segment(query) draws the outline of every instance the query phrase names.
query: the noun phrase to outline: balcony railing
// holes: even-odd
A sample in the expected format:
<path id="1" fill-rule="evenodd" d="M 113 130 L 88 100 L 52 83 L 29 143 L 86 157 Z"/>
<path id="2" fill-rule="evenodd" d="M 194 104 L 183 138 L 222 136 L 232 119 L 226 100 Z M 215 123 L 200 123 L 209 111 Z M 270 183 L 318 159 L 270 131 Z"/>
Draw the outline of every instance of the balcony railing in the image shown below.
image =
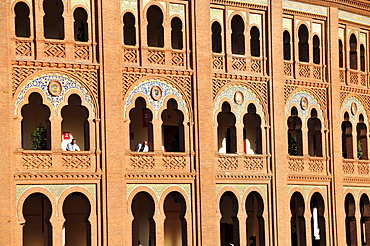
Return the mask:
<path id="1" fill-rule="evenodd" d="M 215 168 L 220 171 L 234 172 L 232 171 L 241 172 L 258 172 L 267 173 L 268 171 L 267 163 L 267 159 L 266 155 L 252 154 L 247 155 L 231 154 L 218 154 L 216 158 L 216 163 L 217 167 Z"/>
<path id="2" fill-rule="evenodd" d="M 288 159 L 288 168 L 289 172 L 293 173 L 306 174 L 321 174 L 326 175 L 328 172 L 328 164 L 327 160 L 323 157 L 315 157 L 311 156 L 307 157 L 301 156 L 289 156 Z"/>
<path id="3" fill-rule="evenodd" d="M 356 176 L 369 175 L 369 169 L 370 161 L 368 160 L 363 160 L 347 159 L 343 159 L 343 165 L 342 163 L 344 175 L 347 176 Z"/>

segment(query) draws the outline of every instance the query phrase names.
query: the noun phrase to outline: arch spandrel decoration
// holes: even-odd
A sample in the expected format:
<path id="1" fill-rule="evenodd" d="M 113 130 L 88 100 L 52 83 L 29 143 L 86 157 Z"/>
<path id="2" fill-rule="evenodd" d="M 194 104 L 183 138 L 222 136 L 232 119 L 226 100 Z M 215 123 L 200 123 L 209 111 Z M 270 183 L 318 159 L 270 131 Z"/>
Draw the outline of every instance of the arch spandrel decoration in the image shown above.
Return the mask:
<path id="1" fill-rule="evenodd" d="M 174 97 L 178 99 L 179 107 L 183 108 L 188 116 L 188 109 L 185 101 L 177 89 L 173 87 L 165 82 L 157 79 L 151 79 L 143 82 L 136 86 L 130 93 L 126 100 L 124 108 L 124 113 L 127 118 L 127 109 L 130 105 L 135 103 L 134 101 L 134 97 L 137 93 L 144 94 L 148 103 L 153 107 L 154 111 L 155 118 L 158 119 L 159 115 L 159 111 L 162 106 L 164 106 L 165 101 L 167 96 Z M 161 89 L 162 96 L 158 100 L 154 100 L 151 94 L 152 88 L 156 86 Z"/>
<path id="2" fill-rule="evenodd" d="M 286 105 L 285 110 L 285 117 L 287 117 L 290 115 L 290 111 L 292 107 L 292 106 L 296 106 L 297 110 L 298 110 L 298 114 L 302 119 L 303 122 L 306 122 L 310 116 L 310 112 L 313 105 L 316 109 L 318 114 L 318 118 L 322 121 L 323 125 L 325 125 L 325 118 L 323 117 L 323 113 L 319 103 L 317 101 L 312 95 L 307 92 L 303 91 L 300 91 L 293 95 L 290 99 Z M 304 107 L 301 105 L 304 98 L 308 99 L 307 100 L 306 107 Z"/>
<path id="3" fill-rule="evenodd" d="M 257 113 L 262 117 L 260 118 L 265 119 L 265 117 L 263 109 L 259 99 L 257 98 L 255 94 L 248 89 L 242 86 L 232 86 L 227 88 L 216 98 L 213 111 L 213 115 L 215 115 L 216 111 L 221 107 L 220 103 L 223 99 L 227 98 L 231 102 L 231 106 L 235 111 L 237 113 L 236 118 L 237 116 L 237 121 L 240 122 L 242 118 L 242 114 L 246 109 L 248 105 L 248 101 L 253 101 L 255 104 L 257 111 Z M 236 103 L 234 99 L 235 95 L 237 92 L 241 92 L 243 96 L 243 102 L 240 104 Z"/>
<path id="4" fill-rule="evenodd" d="M 359 113 L 362 113 L 364 117 L 364 121 L 368 123 L 368 119 L 367 114 L 365 108 L 361 102 L 356 98 L 355 97 L 351 97 L 347 99 L 343 104 L 340 111 L 340 119 L 343 120 L 344 114 L 346 112 L 348 112 L 350 119 L 351 122 L 357 122 Z M 353 106 L 356 105 L 355 107 L 356 107 L 355 111 L 352 110 L 354 110 Z"/>
<path id="5" fill-rule="evenodd" d="M 127 200 L 129 198 L 132 191 L 138 187 L 142 187 L 143 186 L 148 187 L 153 190 L 157 197 L 157 199 L 159 202 L 160 198 L 165 190 L 171 187 L 179 187 L 185 191 L 188 198 L 191 202 L 191 185 L 189 184 L 127 184 L 126 195 Z"/>
<path id="6" fill-rule="evenodd" d="M 128 9 L 134 11 L 132 12 L 137 13 L 137 1 L 133 0 L 121 0 L 120 3 L 121 9 L 121 13 Z"/>
<path id="7" fill-rule="evenodd" d="M 354 195 L 355 199 L 360 197 L 365 190 L 370 196 L 370 187 L 363 187 L 347 186 L 343 186 L 343 194 L 346 194 L 347 190 L 352 191 L 354 192 Z M 349 192 L 351 193 L 353 192 Z"/>
<path id="8" fill-rule="evenodd" d="M 58 111 L 57 110 L 59 105 L 65 100 L 65 96 L 69 90 L 74 89 L 80 91 L 83 96 L 82 100 L 84 100 L 93 110 L 94 107 L 91 96 L 89 95 L 87 91 L 80 83 L 75 81 L 74 79 L 67 76 L 68 75 L 64 75 L 57 73 L 50 73 L 48 74 L 44 74 L 37 76 L 30 80 L 23 86 L 21 90 L 16 96 L 15 109 L 14 113 L 16 114 L 19 105 L 21 101 L 25 100 L 25 96 L 28 90 L 35 88 L 37 88 L 44 92 L 47 100 L 53 105 L 54 111 L 54 115 L 56 116 Z M 49 89 L 49 85 L 51 81 L 56 81 L 60 83 L 61 87 L 60 94 L 55 96 L 50 94 Z M 95 117 L 95 115 L 92 116 Z"/>
<path id="9" fill-rule="evenodd" d="M 288 194 L 290 194 L 292 189 L 297 188 L 303 190 L 304 194 L 302 194 L 305 198 L 307 201 L 309 198 L 309 194 L 310 196 L 311 190 L 317 188 L 321 190 L 322 190 L 323 194 L 327 197 L 328 193 L 327 188 L 327 186 L 323 185 L 314 186 L 310 185 L 288 185 Z"/>
<path id="10" fill-rule="evenodd" d="M 79 5 L 81 5 L 85 6 L 90 12 L 90 0 L 71 0 L 71 6 L 72 10 L 75 6 Z"/>
<path id="11" fill-rule="evenodd" d="M 221 191 L 223 187 L 231 186 L 232 187 L 238 192 L 239 197 L 244 197 L 245 193 L 249 188 L 254 187 L 258 187 L 261 191 L 262 189 L 263 194 L 259 194 L 263 197 L 268 195 L 268 189 L 267 184 L 216 184 L 216 196 Z"/>

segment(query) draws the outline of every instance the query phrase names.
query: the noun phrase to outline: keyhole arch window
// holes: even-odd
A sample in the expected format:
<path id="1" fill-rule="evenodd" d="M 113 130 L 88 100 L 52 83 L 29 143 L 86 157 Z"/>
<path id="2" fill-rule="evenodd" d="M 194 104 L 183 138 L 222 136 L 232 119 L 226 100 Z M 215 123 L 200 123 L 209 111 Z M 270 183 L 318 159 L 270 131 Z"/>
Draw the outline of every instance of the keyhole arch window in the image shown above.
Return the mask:
<path id="1" fill-rule="evenodd" d="M 221 53 L 222 51 L 222 34 L 221 36 L 222 30 L 221 25 L 218 21 L 214 21 L 212 24 L 211 28 L 212 34 L 212 52 L 217 53 Z"/>
<path id="2" fill-rule="evenodd" d="M 64 16 L 63 18 L 64 9 L 64 5 L 62 0 L 44 0 L 43 2 L 44 18 L 43 16 L 44 33 L 44 37 L 47 39 L 59 39 L 63 40 L 65 37 Z"/>
<path id="3" fill-rule="evenodd" d="M 183 49 L 183 24 L 182 20 L 178 17 L 173 17 L 171 21 L 171 43 L 172 49 Z"/>
<path id="4" fill-rule="evenodd" d="M 136 20 L 134 14 L 130 12 L 126 12 L 123 17 L 123 30 L 124 44 L 127 45 L 136 45 L 136 26 L 135 28 Z"/>
<path id="5" fill-rule="evenodd" d="M 284 56 L 284 60 L 288 60 L 287 61 L 291 60 L 291 36 L 288 30 L 285 30 L 283 33 L 283 46 Z"/>
<path id="6" fill-rule="evenodd" d="M 84 8 L 80 7 L 79 7 L 75 9 L 73 14 L 74 20 L 74 37 L 76 41 L 85 42 L 87 42 L 89 38 L 88 31 L 88 16 L 87 12 Z"/>
<path id="7" fill-rule="evenodd" d="M 164 19 L 163 18 L 164 16 L 162 11 L 161 8 L 156 5 L 153 5 L 148 8 L 146 16 L 147 18 L 147 43 L 149 47 L 158 47 L 163 48 L 164 46 L 164 30 L 163 23 Z"/>
<path id="8" fill-rule="evenodd" d="M 260 35 L 260 31 L 258 27 L 257 26 L 253 26 L 250 30 L 250 50 L 251 56 L 256 57 L 260 57 L 261 55 Z"/>
<path id="9" fill-rule="evenodd" d="M 358 44 L 357 43 L 357 38 L 355 34 L 351 34 L 350 37 L 349 43 L 350 49 L 349 48 L 350 64 L 350 69 L 352 69 L 357 70 L 358 68 L 357 48 Z"/>
<path id="10" fill-rule="evenodd" d="M 307 26 L 305 24 L 301 24 L 298 30 L 298 41 L 299 39 L 298 45 L 299 61 L 302 62 L 309 62 L 309 42 L 308 44 L 309 38 L 309 34 Z"/>
<path id="11" fill-rule="evenodd" d="M 319 39 L 318 35 L 314 35 L 313 38 L 313 63 L 316 64 L 320 64 L 321 62 L 321 50 L 320 45 L 321 47 L 320 41 L 320 37 Z"/>
<path id="12" fill-rule="evenodd" d="M 239 15 L 234 15 L 231 21 L 231 31 L 232 29 L 231 38 L 232 54 L 245 55 L 245 34 L 244 36 L 245 27 L 243 18 Z"/>
<path id="13" fill-rule="evenodd" d="M 30 9 L 28 5 L 23 2 L 19 2 L 15 5 L 14 9 L 15 19 L 14 18 L 15 24 L 15 33 L 16 37 L 23 37 L 28 38 L 31 36 L 31 32 L 30 27 L 31 27 L 30 22 Z"/>
<path id="14" fill-rule="evenodd" d="M 339 49 L 339 67 L 342 68 L 344 67 L 344 55 L 343 46 L 343 42 L 340 38 L 338 41 Z"/>

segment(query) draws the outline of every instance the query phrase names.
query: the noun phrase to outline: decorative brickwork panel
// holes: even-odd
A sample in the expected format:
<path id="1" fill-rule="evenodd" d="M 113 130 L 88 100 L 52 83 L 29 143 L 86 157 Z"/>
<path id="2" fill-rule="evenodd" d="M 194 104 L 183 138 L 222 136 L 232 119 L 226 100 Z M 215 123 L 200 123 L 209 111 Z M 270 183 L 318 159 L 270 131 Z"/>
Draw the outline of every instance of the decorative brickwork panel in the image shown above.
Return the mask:
<path id="1" fill-rule="evenodd" d="M 171 62 L 173 66 L 184 66 L 185 62 L 184 61 L 184 53 L 176 52 L 172 52 L 171 55 Z"/>
<path id="2" fill-rule="evenodd" d="M 126 94 L 131 85 L 136 82 L 136 81 L 144 76 L 143 74 L 135 73 L 129 73 L 123 72 L 122 77 L 122 90 L 123 96 L 124 98 Z"/>
<path id="3" fill-rule="evenodd" d="M 21 83 L 28 77 L 34 73 L 42 69 L 40 68 L 35 68 L 29 67 L 31 68 L 25 67 L 13 67 L 12 72 L 12 92 L 14 96 L 14 94 Z"/>
<path id="4" fill-rule="evenodd" d="M 292 75 L 293 68 L 293 64 L 291 63 L 285 62 L 284 65 L 284 72 L 285 76 L 287 76 L 292 77 L 293 73 Z"/>
<path id="5" fill-rule="evenodd" d="M 138 61 L 138 52 L 137 48 L 129 48 L 125 47 L 123 50 L 123 62 L 133 63 L 137 63 Z"/>
<path id="6" fill-rule="evenodd" d="M 262 61 L 260 60 L 252 59 L 251 62 L 251 72 L 260 73 L 262 73 Z"/>
<path id="7" fill-rule="evenodd" d="M 365 74 L 361 74 L 360 77 L 360 81 L 362 86 L 366 86 L 367 82 L 367 78 L 366 80 L 367 75 Z"/>
<path id="8" fill-rule="evenodd" d="M 165 63 L 165 52 L 163 51 L 149 50 L 148 53 L 148 62 L 152 64 L 157 64 L 164 65 Z"/>
<path id="9" fill-rule="evenodd" d="M 65 58 L 66 56 L 66 51 L 65 44 L 59 43 L 54 43 L 46 42 L 44 48 L 44 53 L 46 57 L 59 58 Z"/>
<path id="10" fill-rule="evenodd" d="M 27 169 L 50 169 L 52 166 L 52 158 L 50 154 L 24 154 L 22 158 L 23 160 L 23 167 Z"/>
<path id="11" fill-rule="evenodd" d="M 314 66 L 313 71 L 313 78 L 317 80 L 321 80 L 322 78 L 322 68 L 318 66 Z"/>
<path id="12" fill-rule="evenodd" d="M 153 169 L 154 167 L 154 158 L 153 156 L 143 155 L 135 155 L 130 158 L 130 165 L 135 169 Z"/>
<path id="13" fill-rule="evenodd" d="M 90 52 L 89 45 L 76 45 L 78 44 L 74 45 L 74 58 L 80 60 L 89 60 L 90 58 Z"/>
<path id="14" fill-rule="evenodd" d="M 288 166 L 290 171 L 295 172 L 303 172 L 304 168 L 304 166 L 303 159 L 299 158 L 295 158 L 291 157 L 290 158 L 288 161 Z"/>
<path id="15" fill-rule="evenodd" d="M 177 155 L 173 155 L 169 156 L 164 156 L 163 159 L 163 164 L 166 169 L 185 169 L 186 165 L 186 161 L 185 156 Z"/>
<path id="16" fill-rule="evenodd" d="M 348 92 L 340 92 L 340 101 L 342 105 L 345 99 L 349 94 Z"/>
<path id="17" fill-rule="evenodd" d="M 353 174 L 354 172 L 354 163 L 352 162 L 344 162 L 343 165 L 343 172 L 346 174 Z"/>
<path id="18" fill-rule="evenodd" d="M 264 162 L 262 157 L 260 157 L 246 156 L 244 160 L 244 167 L 246 170 L 250 170 L 257 171 L 262 170 L 264 166 Z"/>
<path id="19" fill-rule="evenodd" d="M 15 43 L 15 54 L 18 56 L 32 56 L 32 45 L 31 41 L 21 41 L 17 40 Z"/>
<path id="20" fill-rule="evenodd" d="M 62 159 L 63 161 L 63 167 L 67 169 L 86 169 L 90 167 L 91 166 L 91 162 L 90 155 L 88 154 L 64 154 Z"/>
<path id="21" fill-rule="evenodd" d="M 85 70 L 69 70 L 69 72 L 71 72 L 83 82 L 87 88 L 89 88 L 92 92 L 95 98 L 99 97 L 98 96 L 98 76 L 97 71 Z"/>
<path id="22" fill-rule="evenodd" d="M 323 172 L 324 170 L 324 160 L 314 159 L 310 159 L 308 163 L 309 169 L 312 172 Z"/>
<path id="23" fill-rule="evenodd" d="M 246 71 L 246 59 L 244 58 L 233 57 L 232 60 L 232 67 L 234 70 L 241 71 Z"/>
<path id="24" fill-rule="evenodd" d="M 287 85 L 285 85 L 284 90 L 284 98 L 286 103 L 287 101 L 292 93 L 292 92 L 298 88 L 297 86 Z"/>
<path id="25" fill-rule="evenodd" d="M 305 64 L 299 64 L 299 72 L 298 70 L 299 77 L 309 78 L 310 76 L 310 66 Z"/>
<path id="26" fill-rule="evenodd" d="M 345 83 L 345 71 L 344 70 L 340 70 L 339 75 L 340 84 L 341 83 Z"/>
<path id="27" fill-rule="evenodd" d="M 358 173 L 362 175 L 368 175 L 369 173 L 369 163 L 367 162 L 363 162 L 359 161 L 358 166 Z"/>
<path id="28" fill-rule="evenodd" d="M 224 61 L 223 56 L 213 55 L 212 68 L 215 69 L 221 70 L 224 69 Z"/>
<path id="29" fill-rule="evenodd" d="M 238 167 L 238 161 L 236 156 L 220 156 L 218 159 L 218 167 L 222 170 L 236 170 Z"/>
<path id="30" fill-rule="evenodd" d="M 181 89 L 181 92 L 182 90 L 184 96 L 190 101 L 192 100 L 192 92 L 191 77 L 189 76 L 169 76 L 170 80 L 171 79 L 170 83 L 173 87 Z"/>
<path id="31" fill-rule="evenodd" d="M 349 77 L 350 81 L 349 80 L 350 84 L 354 84 L 357 85 L 359 81 L 358 80 L 358 73 L 356 72 L 352 72 L 351 70 L 350 75 L 350 79 Z"/>

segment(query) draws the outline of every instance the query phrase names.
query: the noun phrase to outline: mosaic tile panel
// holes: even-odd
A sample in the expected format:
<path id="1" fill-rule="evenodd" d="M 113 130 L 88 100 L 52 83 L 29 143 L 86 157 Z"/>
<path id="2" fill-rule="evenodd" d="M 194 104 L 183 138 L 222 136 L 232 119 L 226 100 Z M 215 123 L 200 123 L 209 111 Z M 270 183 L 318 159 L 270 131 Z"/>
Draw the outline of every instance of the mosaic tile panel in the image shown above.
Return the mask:
<path id="1" fill-rule="evenodd" d="M 122 12 L 128 9 L 132 10 L 135 13 L 137 13 L 137 1 L 131 0 L 122 0 L 120 1 L 121 5 L 120 3 L 121 8 L 121 12 Z"/>
<path id="2" fill-rule="evenodd" d="M 180 16 L 184 22 L 185 20 L 185 5 L 183 4 L 174 4 L 170 3 L 169 6 L 170 16 L 175 15 L 175 14 Z"/>
<path id="3" fill-rule="evenodd" d="M 323 192 L 327 197 L 327 186 L 323 185 L 315 185 L 317 186 L 309 185 L 288 185 L 288 195 L 293 188 L 298 187 L 302 189 L 303 191 L 303 198 L 304 196 L 307 201 L 310 198 L 308 197 L 312 189 L 317 188 L 318 188 L 323 191 Z"/>
<path id="4" fill-rule="evenodd" d="M 233 187 L 238 193 L 239 197 L 243 197 L 248 189 L 252 187 L 257 187 L 262 190 L 263 194 L 260 195 L 263 197 L 267 197 L 268 193 L 268 191 L 267 193 L 268 188 L 267 184 L 216 184 L 216 194 L 219 194 L 220 190 L 225 187 Z"/>
<path id="5" fill-rule="evenodd" d="M 291 33 L 292 29 L 292 21 L 293 23 L 292 19 L 288 18 L 283 18 L 283 28 L 289 30 Z"/>
<path id="6" fill-rule="evenodd" d="M 345 31 L 344 28 L 339 28 L 338 31 L 338 36 L 341 40 L 342 38 L 342 43 L 344 41 L 345 33 L 344 35 Z"/>
<path id="7" fill-rule="evenodd" d="M 359 100 L 353 97 L 350 98 L 348 98 L 346 102 L 342 105 L 340 112 L 340 119 L 343 120 L 345 111 L 346 112 L 348 112 L 350 119 L 351 122 L 357 122 L 359 114 L 363 113 L 365 123 L 366 122 L 368 121 L 366 111 L 364 107 Z M 351 108 L 353 103 L 355 103 L 357 107 L 356 113 L 354 114 L 351 113 Z"/>
<path id="8" fill-rule="evenodd" d="M 217 20 L 221 23 L 219 24 L 223 23 L 223 11 L 224 10 L 220 9 L 211 8 L 210 13 L 210 19 L 211 21 L 216 19 Z"/>
<path id="9" fill-rule="evenodd" d="M 262 15 L 258 14 L 251 14 L 253 13 L 249 14 L 249 23 L 250 21 L 249 25 L 253 25 L 254 24 L 261 28 L 262 28 Z"/>
<path id="10" fill-rule="evenodd" d="M 343 189 L 343 193 L 346 193 L 347 189 L 349 189 L 353 191 L 356 199 L 356 196 L 359 200 L 360 197 L 359 196 L 361 191 L 365 190 L 369 195 L 370 193 L 370 187 L 358 187 L 344 186 Z"/>
<path id="11" fill-rule="evenodd" d="M 90 6 L 90 0 L 71 0 L 71 9 L 72 9 L 77 5 L 82 5 L 86 7 L 89 12 L 91 11 Z"/>
<path id="12" fill-rule="evenodd" d="M 133 190 L 138 187 L 144 187 L 142 186 L 148 187 L 152 190 L 153 190 L 157 197 L 157 200 L 161 200 L 160 199 L 163 193 L 167 188 L 172 187 L 179 187 L 184 190 L 190 201 L 191 201 L 191 184 L 127 184 L 126 195 L 127 199 L 128 198 Z"/>
<path id="13" fill-rule="evenodd" d="M 321 6 L 304 3 L 286 0 L 283 0 L 283 8 L 297 11 L 306 12 L 314 14 L 322 15 L 326 16 L 328 15 L 328 11 L 327 7 L 323 7 Z"/>

